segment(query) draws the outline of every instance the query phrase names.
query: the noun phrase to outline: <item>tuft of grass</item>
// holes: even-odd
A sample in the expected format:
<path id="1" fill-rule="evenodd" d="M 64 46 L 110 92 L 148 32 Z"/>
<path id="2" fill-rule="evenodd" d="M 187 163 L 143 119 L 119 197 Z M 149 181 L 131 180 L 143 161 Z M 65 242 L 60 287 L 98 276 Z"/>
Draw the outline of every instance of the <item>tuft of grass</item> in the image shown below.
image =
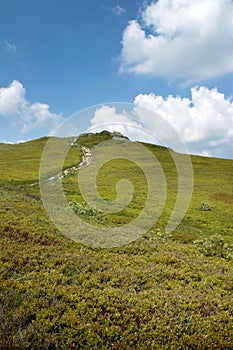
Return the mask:
<path id="1" fill-rule="evenodd" d="M 202 201 L 199 207 L 200 210 L 203 211 L 208 211 L 212 210 L 212 208 L 211 204 L 207 201 Z"/>

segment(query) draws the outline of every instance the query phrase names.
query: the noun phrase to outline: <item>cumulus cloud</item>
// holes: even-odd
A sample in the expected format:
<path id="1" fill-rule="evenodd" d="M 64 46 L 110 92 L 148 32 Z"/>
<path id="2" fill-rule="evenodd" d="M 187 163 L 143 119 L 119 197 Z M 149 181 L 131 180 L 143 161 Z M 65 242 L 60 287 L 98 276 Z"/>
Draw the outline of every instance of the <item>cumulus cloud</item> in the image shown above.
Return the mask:
<path id="1" fill-rule="evenodd" d="M 45 128 L 48 129 L 52 129 L 56 127 L 62 120 L 62 116 L 50 112 L 49 107 L 47 104 L 35 102 L 31 104 L 25 97 L 26 91 L 22 84 L 19 81 L 15 80 L 8 87 L 4 87 L 0 88 L 0 116 L 6 117 L 10 122 L 13 125 L 20 128 L 20 131 L 24 133 L 28 132 L 32 130 Z"/>
<path id="2" fill-rule="evenodd" d="M 0 143 L 9 144 L 13 145 L 14 143 L 10 141 L 5 140 L 1 142 Z"/>
<path id="3" fill-rule="evenodd" d="M 171 79 L 182 79 L 186 81 L 194 81 L 198 82 L 210 78 L 219 76 L 233 71 L 233 2 L 230 0 L 173 0 L 159 0 L 151 3 L 142 13 L 139 20 L 133 20 L 129 22 L 122 35 L 122 46 L 120 71 L 138 74 L 161 76 Z"/>
<path id="4" fill-rule="evenodd" d="M 187 145 L 191 152 L 207 155 L 233 157 L 232 151 L 233 147 L 233 102 L 229 99 L 225 98 L 224 94 L 220 93 L 217 88 L 209 89 L 203 86 L 199 87 L 196 86 L 191 89 L 191 99 L 187 98 L 175 97 L 170 95 L 165 99 L 161 96 L 157 96 L 153 94 L 141 94 L 136 97 L 134 103 L 139 106 L 151 109 L 160 115 L 172 125 Z M 140 122 L 143 122 L 150 126 L 156 133 L 156 125 L 153 126 L 153 121 L 144 120 L 142 115 Z"/>
<path id="5" fill-rule="evenodd" d="M 93 132 L 99 132 L 105 129 L 111 132 L 117 131 L 123 134 L 128 136 L 132 140 L 141 140 L 143 136 L 143 131 L 142 126 L 138 121 L 134 121 L 130 112 L 123 109 L 122 111 L 117 110 L 116 106 L 103 105 L 95 111 L 94 116 L 91 120 L 91 125 L 88 131 Z M 124 103 L 122 107 L 124 108 Z"/>
<path id="6" fill-rule="evenodd" d="M 199 87 L 196 86 L 191 89 L 191 98 L 183 98 L 170 95 L 166 98 L 152 94 L 140 94 L 135 98 L 134 103 L 130 112 L 126 109 L 120 112 L 113 106 L 103 106 L 96 110 L 95 114 L 91 121 L 91 126 L 90 130 L 99 131 L 105 129 L 112 131 L 119 131 L 134 140 L 140 140 L 155 143 L 156 139 L 169 147 L 174 148 L 174 135 L 177 134 L 187 147 L 190 153 L 204 155 L 220 157 L 233 158 L 233 102 L 217 90 L 217 88 L 209 89 L 203 86 Z M 142 108 L 153 111 L 153 113 L 146 112 Z M 163 119 L 166 123 L 160 124 Z M 180 150 L 175 148 L 176 152 Z M 171 130 L 174 129 L 175 133 Z"/>
<path id="7" fill-rule="evenodd" d="M 18 139 L 17 144 L 20 144 L 28 142 L 30 140 L 19 140 Z"/>

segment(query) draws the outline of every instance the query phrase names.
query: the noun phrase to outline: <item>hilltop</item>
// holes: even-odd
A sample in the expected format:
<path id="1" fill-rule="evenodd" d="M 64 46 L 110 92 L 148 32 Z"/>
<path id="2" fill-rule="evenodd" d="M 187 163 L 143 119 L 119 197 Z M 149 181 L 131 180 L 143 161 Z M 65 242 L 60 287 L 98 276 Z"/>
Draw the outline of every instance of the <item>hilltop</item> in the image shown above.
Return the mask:
<path id="1" fill-rule="evenodd" d="M 40 160 L 48 137 L 16 145 L 0 144 L 0 245 L 0 349 L 172 349 L 230 349 L 233 342 L 232 328 L 233 320 L 232 308 L 233 226 L 233 160 L 191 156 L 194 175 L 194 185 L 192 199 L 186 215 L 178 227 L 170 234 L 165 234 L 166 223 L 175 205 L 178 185 L 177 171 L 170 150 L 164 147 L 150 144 L 142 144 L 154 154 L 160 163 L 166 177 L 168 190 L 165 206 L 159 219 L 147 234 L 141 238 L 127 245 L 109 249 L 91 248 L 72 241 L 60 233 L 48 217 L 41 200 L 39 181 Z M 134 220 L 145 204 L 147 184 L 142 172 L 135 164 L 120 159 L 109 162 L 100 169 L 97 179 L 98 191 L 105 200 L 112 201 L 116 195 L 116 183 L 122 178 L 129 178 L 135 189 L 133 198 L 128 207 L 117 213 L 108 214 L 98 225 L 124 225 Z M 104 141 L 131 142 L 121 134 L 104 131 L 96 134 L 90 133 L 63 139 L 57 138 L 58 152 L 60 142 L 66 142 L 71 146 L 63 165 L 63 172 L 82 163 L 83 147 L 90 149 Z M 62 178 L 64 192 L 69 203 L 83 201 L 78 185 L 78 170 Z M 93 216 L 85 208 L 84 219 L 93 225 Z"/>

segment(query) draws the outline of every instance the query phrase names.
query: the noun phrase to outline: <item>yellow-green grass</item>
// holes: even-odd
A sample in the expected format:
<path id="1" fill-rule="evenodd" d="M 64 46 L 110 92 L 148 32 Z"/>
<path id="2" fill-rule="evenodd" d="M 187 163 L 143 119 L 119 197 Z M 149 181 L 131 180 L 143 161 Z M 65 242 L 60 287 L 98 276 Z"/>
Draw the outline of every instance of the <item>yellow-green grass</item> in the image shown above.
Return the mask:
<path id="1" fill-rule="evenodd" d="M 206 256 L 193 244 L 194 240 L 204 238 L 209 239 L 217 233 L 230 246 L 233 242 L 232 214 L 233 210 L 233 161 L 229 160 L 192 156 L 194 175 L 194 189 L 189 209 L 179 227 L 168 237 L 163 231 L 174 204 L 177 191 L 177 173 L 169 152 L 164 148 L 152 145 L 147 145 L 161 163 L 168 181 L 168 194 L 165 208 L 160 218 L 151 231 L 138 240 L 128 245 L 111 249 L 93 249 L 71 241 L 59 233 L 47 216 L 40 199 L 39 185 L 29 186 L 38 182 L 40 159 L 47 138 L 19 145 L 0 145 L 1 158 L 0 171 L 0 349 L 168 349 L 231 349 L 233 341 L 233 318 L 232 299 L 233 285 L 232 260 L 226 256 Z M 99 191 L 104 198 L 111 200 L 116 196 L 115 185 L 121 176 L 129 178 L 135 186 L 135 195 L 129 208 L 108 217 L 108 224 L 119 224 L 133 220 L 145 203 L 146 182 L 142 172 L 133 164 L 124 160 L 110 161 L 100 170 L 97 180 Z M 107 132 L 97 135 L 83 136 L 70 151 L 65 161 L 64 168 L 72 166 L 81 160 L 81 144 L 90 147 L 111 137 Z M 62 180 L 68 201 L 75 199 L 82 200 L 78 186 L 78 175 L 69 175 Z M 200 210 L 201 202 L 207 202 L 212 210 Z"/>

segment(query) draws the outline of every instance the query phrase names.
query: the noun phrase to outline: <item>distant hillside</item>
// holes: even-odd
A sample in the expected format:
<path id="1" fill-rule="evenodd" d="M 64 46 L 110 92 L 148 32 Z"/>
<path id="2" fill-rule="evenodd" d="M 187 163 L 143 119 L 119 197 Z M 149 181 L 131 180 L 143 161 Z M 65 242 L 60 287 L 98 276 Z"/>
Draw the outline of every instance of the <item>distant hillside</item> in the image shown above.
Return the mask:
<path id="1" fill-rule="evenodd" d="M 48 137 L 16 145 L 0 144 L 0 349 L 8 350 L 17 349 L 153 349 L 231 349 L 233 341 L 232 323 L 233 257 L 233 160 L 191 156 L 194 175 L 194 185 L 191 203 L 180 225 L 170 234 L 166 234 L 164 229 L 176 203 L 178 184 L 177 170 L 168 148 L 143 143 L 154 155 L 160 163 L 167 181 L 167 194 L 165 206 L 157 222 L 143 237 L 127 245 L 109 249 L 94 249 L 73 241 L 61 234 L 48 217 L 41 200 L 39 181 L 39 172 L 41 156 Z M 96 221 L 97 213 L 84 204 L 78 183 L 79 170 L 68 171 L 62 180 L 63 189 L 69 205 L 81 206 L 83 220 L 93 225 L 123 226 L 133 221 L 143 209 L 147 198 L 147 182 L 141 170 L 135 163 L 119 158 L 109 162 L 100 168 L 96 181 L 99 194 L 110 204 L 116 197 L 116 183 L 122 179 L 129 179 L 134 188 L 134 194 L 128 206 L 119 212 L 109 213 Z M 71 145 L 63 165 L 63 172 L 79 165 L 83 158 L 83 147 L 93 150 L 94 146 L 106 140 L 114 139 L 118 142 L 130 142 L 121 134 L 104 131 L 96 134 L 86 134 L 75 137 L 56 140 L 57 148 L 64 141 Z M 184 155 L 179 155 L 181 163 Z"/>

